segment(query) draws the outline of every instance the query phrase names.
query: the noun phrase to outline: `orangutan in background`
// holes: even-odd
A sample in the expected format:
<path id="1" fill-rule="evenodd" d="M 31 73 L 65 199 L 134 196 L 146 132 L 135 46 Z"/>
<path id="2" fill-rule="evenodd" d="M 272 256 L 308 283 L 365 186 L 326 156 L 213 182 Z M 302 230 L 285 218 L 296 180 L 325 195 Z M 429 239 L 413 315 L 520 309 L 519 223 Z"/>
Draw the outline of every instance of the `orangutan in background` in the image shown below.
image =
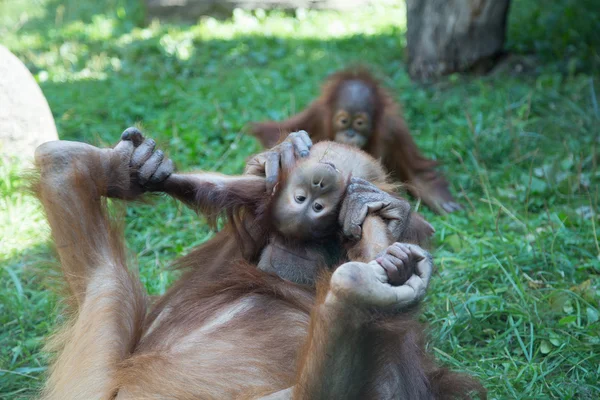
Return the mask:
<path id="1" fill-rule="evenodd" d="M 303 111 L 284 121 L 278 122 L 272 121 L 252 123 L 251 131 L 265 147 L 272 147 L 291 132 L 305 129 L 315 142 L 329 140 L 358 147 L 380 160 L 393 177 L 405 183 L 408 191 L 438 213 L 452 212 L 462 208 L 454 200 L 449 190 L 447 182 L 435 169 L 437 162 L 426 158 L 419 151 L 400 112 L 399 108 L 390 95 L 368 71 L 361 69 L 340 71 L 331 76 L 324 85 L 320 96 Z"/>

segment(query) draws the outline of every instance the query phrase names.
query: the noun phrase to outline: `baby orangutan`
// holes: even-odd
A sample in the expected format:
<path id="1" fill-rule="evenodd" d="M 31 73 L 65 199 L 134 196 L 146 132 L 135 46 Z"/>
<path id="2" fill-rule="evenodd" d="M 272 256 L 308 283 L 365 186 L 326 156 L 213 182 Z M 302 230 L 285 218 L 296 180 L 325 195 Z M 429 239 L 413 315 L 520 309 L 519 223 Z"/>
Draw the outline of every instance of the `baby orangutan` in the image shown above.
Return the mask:
<path id="1" fill-rule="evenodd" d="M 263 231 L 259 234 L 255 233 L 251 236 L 267 236 L 268 241 L 255 250 L 261 253 L 257 263 L 259 269 L 269 272 L 296 283 L 313 284 L 320 270 L 330 270 L 345 261 L 352 260 L 367 262 L 376 258 L 394 242 L 422 241 L 433 233 L 433 228 L 418 215 L 412 218 L 409 203 L 393 194 L 393 188 L 380 164 L 366 153 L 356 148 L 333 142 L 321 142 L 313 146 L 306 132 L 294 132 L 281 144 L 271 151 L 259 155 L 250 161 L 245 176 L 224 178 L 219 184 L 214 184 L 214 174 L 174 174 L 165 181 L 163 190 L 210 215 L 235 206 L 244 206 L 251 214 L 263 216 L 253 220 Z M 265 200 L 269 204 L 264 211 L 260 211 L 261 204 L 247 198 L 247 194 L 266 189 L 273 195 Z M 402 284 L 396 268 L 389 265 L 389 278 L 393 284 Z M 197 196 L 210 190 L 211 204 L 206 204 L 204 196 Z M 266 176 L 266 183 L 252 175 Z M 243 192 L 233 190 L 233 186 L 246 188 Z"/>
<path id="2" fill-rule="evenodd" d="M 263 252 L 258 264 L 260 269 L 273 272 L 284 278 L 297 282 L 302 281 L 309 283 L 314 280 L 319 267 L 331 268 L 348 259 L 363 261 L 373 260 L 395 241 L 422 241 L 433 233 L 433 228 L 419 216 L 411 213 L 409 203 L 393 194 L 394 187 L 388 181 L 382 166 L 366 153 L 352 147 L 333 142 L 321 142 L 312 147 L 309 156 L 300 159 L 294 167 L 283 172 L 279 190 L 275 192 L 272 219 L 276 232 Z M 291 138 L 301 136 L 311 147 L 307 134 L 302 131 L 292 134 Z M 390 280 L 396 284 L 395 268 L 390 268 Z M 252 171 L 257 158 L 250 162 L 248 170 Z"/>
<path id="3" fill-rule="evenodd" d="M 348 69 L 336 73 L 329 77 L 324 85 L 320 96 L 299 113 L 283 121 L 265 121 L 251 124 L 251 131 L 265 147 L 271 147 L 279 141 L 281 136 L 293 131 L 306 130 L 314 142 L 329 140 L 357 147 L 365 151 L 381 162 L 388 171 L 405 184 L 409 192 L 415 196 L 422 199 L 424 203 L 438 213 L 452 212 L 461 208 L 450 193 L 447 182 L 436 168 L 437 162 L 423 156 L 412 137 L 398 106 L 391 95 L 367 69 Z"/>

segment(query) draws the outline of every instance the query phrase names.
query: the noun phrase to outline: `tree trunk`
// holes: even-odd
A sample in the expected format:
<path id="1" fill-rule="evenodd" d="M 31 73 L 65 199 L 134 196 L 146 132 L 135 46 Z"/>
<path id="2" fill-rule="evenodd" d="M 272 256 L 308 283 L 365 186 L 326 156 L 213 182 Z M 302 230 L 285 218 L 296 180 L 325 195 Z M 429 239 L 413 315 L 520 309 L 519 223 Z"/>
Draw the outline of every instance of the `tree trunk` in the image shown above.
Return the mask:
<path id="1" fill-rule="evenodd" d="M 510 0 L 407 0 L 407 34 L 408 68 L 409 73 L 414 79 L 426 80 L 454 72 L 462 72 L 477 69 L 489 70 L 502 52 L 505 39 L 507 18 Z"/>

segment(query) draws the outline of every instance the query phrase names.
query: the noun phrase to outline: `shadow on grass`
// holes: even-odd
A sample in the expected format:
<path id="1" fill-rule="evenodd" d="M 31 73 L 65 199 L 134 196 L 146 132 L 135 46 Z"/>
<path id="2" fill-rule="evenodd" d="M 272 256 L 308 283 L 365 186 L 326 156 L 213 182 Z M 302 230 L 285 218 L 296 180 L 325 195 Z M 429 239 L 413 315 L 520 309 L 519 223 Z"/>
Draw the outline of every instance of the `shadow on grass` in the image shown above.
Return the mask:
<path id="1" fill-rule="evenodd" d="M 507 32 L 507 47 L 509 51 L 521 54 L 536 54 L 539 63 L 547 67 L 551 64 L 556 71 L 567 73 L 597 71 L 600 64 L 600 32 L 597 28 L 597 22 L 600 18 L 600 11 L 595 0 L 557 0 L 543 6 L 533 0 L 513 0 L 511 7 Z M 19 15 L 13 15 L 14 26 L 18 26 L 20 35 L 35 34 L 47 41 L 60 46 L 63 39 L 69 39 L 58 33 L 61 29 L 74 35 L 71 39 L 78 39 L 78 25 L 97 26 L 102 31 L 110 31 L 113 38 L 128 33 L 135 27 L 143 27 L 145 23 L 145 8 L 142 0 L 110 0 L 102 2 L 83 2 L 75 0 L 29 0 L 39 8 L 44 8 L 43 12 L 36 12 L 35 16 L 22 23 L 18 23 Z M 394 40 L 396 47 L 394 56 L 397 61 L 403 58 L 404 32 L 398 31 L 382 36 L 371 36 L 376 41 Z M 94 39 L 87 36 L 86 41 L 93 51 L 95 41 L 100 47 L 107 42 L 101 38 Z M 165 27 L 191 27 L 190 23 L 174 25 L 167 23 Z M 246 44 L 253 47 L 258 44 L 250 38 Z M 364 45 L 369 43 L 345 41 L 349 44 Z M 355 59 L 365 61 L 358 53 Z M 275 9 L 274 13 L 282 13 Z M 353 46 L 355 53 L 358 48 Z"/>
<path id="2" fill-rule="evenodd" d="M 50 1 L 45 17 L 27 22 L 20 30 L 24 40 L 16 51 L 42 79 L 41 85 L 51 106 L 62 138 L 88 141 L 98 145 L 115 143 L 123 129 L 140 121 L 183 170 L 198 168 L 233 173 L 241 171 L 247 156 L 259 150 L 256 141 L 240 134 L 247 122 L 267 118 L 279 119 L 299 110 L 317 95 L 319 83 L 328 73 L 355 62 L 372 64 L 403 108 L 417 142 L 427 155 L 443 160 L 446 174 L 468 210 L 463 214 L 439 218 L 425 211 L 438 230 L 436 255 L 441 271 L 431 294 L 426 316 L 441 339 L 435 342 L 442 360 L 481 376 L 503 399 L 519 393 L 564 398 L 580 389 L 593 391 L 598 360 L 592 356 L 595 307 L 595 287 L 577 289 L 598 274 L 592 223 L 598 195 L 589 193 L 597 182 L 597 112 L 592 101 L 597 90 L 591 77 L 563 73 L 553 52 L 540 51 L 543 62 L 533 76 L 453 77 L 438 86 L 424 87 L 411 83 L 403 68 L 404 31 L 392 27 L 376 35 L 359 34 L 332 39 L 271 37 L 244 33 L 221 39 L 209 33 L 220 25 L 153 25 L 139 31 L 134 1 L 109 1 L 108 6 L 84 3 Z M 54 325 L 56 302 L 41 279 L 49 270 L 28 267 L 49 254 L 43 245 L 29 249 L 6 264 L 12 272 L 2 269 L 1 307 L 10 308 L 2 333 L 2 369 L 37 368 L 45 364 L 38 345 Z M 128 217 L 136 234 L 133 246 L 144 258 L 142 264 L 159 270 L 158 259 L 183 253 L 188 246 L 206 238 L 207 230 L 191 215 L 182 216 L 177 207 L 161 204 L 136 208 Z M 547 14 L 559 15 L 574 6 L 574 1 L 560 1 L 542 8 L 524 0 L 514 2 L 509 47 L 524 52 L 536 51 L 537 40 L 552 46 L 564 27 L 552 25 L 553 34 L 542 33 Z M 40 382 L 11 372 L 0 376 L 0 391 L 12 398 L 29 397 Z M 564 43 L 576 57 L 596 42 L 593 33 L 582 31 Z M 160 274 L 149 268 L 142 272 L 147 281 L 157 281 Z M 533 38 L 521 48 L 516 46 L 520 34 Z M 26 46 L 28 34 L 41 39 L 30 48 Z M 574 295 L 574 287 L 585 295 L 585 302 Z M 591 53 L 592 61 L 581 68 L 593 68 L 596 53 Z M 575 382 L 552 387 L 552 381 Z M 164 287 L 156 286 L 152 293 L 160 293 Z"/>

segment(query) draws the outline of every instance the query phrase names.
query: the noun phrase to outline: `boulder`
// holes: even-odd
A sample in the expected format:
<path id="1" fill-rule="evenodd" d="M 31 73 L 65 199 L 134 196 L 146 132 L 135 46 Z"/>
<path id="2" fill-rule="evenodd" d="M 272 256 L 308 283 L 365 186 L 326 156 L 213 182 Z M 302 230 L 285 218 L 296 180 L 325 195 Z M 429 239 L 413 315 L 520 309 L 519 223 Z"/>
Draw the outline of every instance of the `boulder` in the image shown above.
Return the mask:
<path id="1" fill-rule="evenodd" d="M 32 159 L 36 147 L 45 142 L 58 139 L 55 122 L 47 102 L 38 84 L 30 72 L 22 62 L 6 48 L 0 45 L 0 156 L 12 155 L 21 158 Z"/>

